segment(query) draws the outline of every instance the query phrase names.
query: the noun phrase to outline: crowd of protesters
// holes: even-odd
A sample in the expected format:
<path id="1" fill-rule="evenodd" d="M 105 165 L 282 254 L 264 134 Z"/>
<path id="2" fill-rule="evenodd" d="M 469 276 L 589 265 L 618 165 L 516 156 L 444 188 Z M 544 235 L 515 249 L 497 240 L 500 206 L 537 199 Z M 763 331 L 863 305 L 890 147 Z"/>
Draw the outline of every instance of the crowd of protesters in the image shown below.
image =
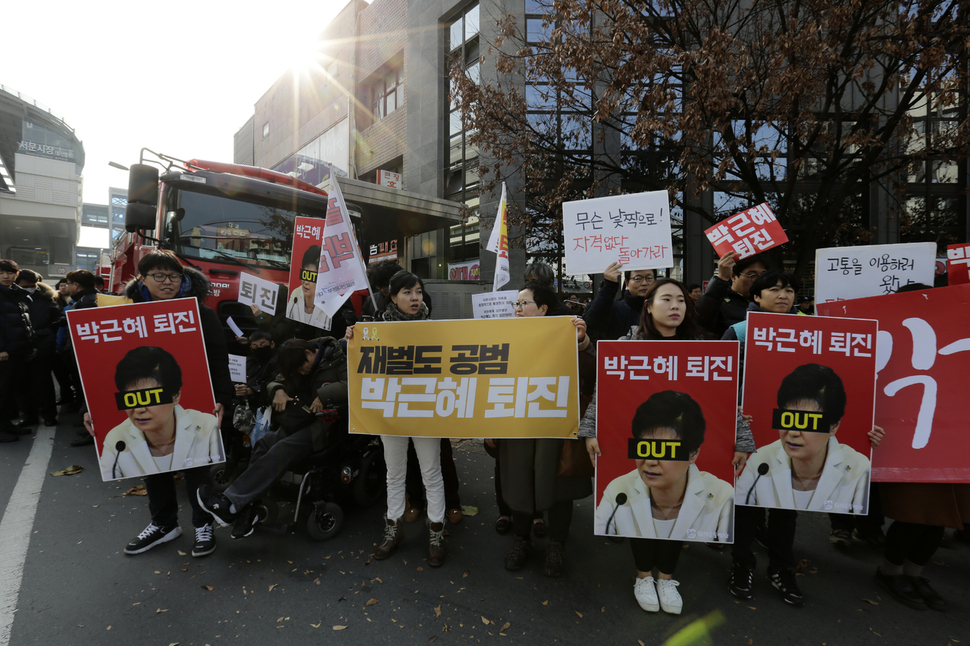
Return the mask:
<path id="1" fill-rule="evenodd" d="M 623 339 L 719 339 L 744 341 L 746 315 L 754 310 L 807 316 L 815 313 L 812 297 L 795 298 L 799 286 L 792 275 L 771 269 L 759 255 L 740 260 L 731 252 L 718 260 L 716 272 L 705 288 L 661 277 L 652 269 L 625 271 L 617 262 L 605 268 L 601 285 L 593 300 L 556 296 L 553 268 L 538 263 L 527 267 L 514 308 L 516 316 L 571 316 L 576 329 L 583 440 L 485 440 L 485 449 L 495 460 L 496 532 L 514 535 L 503 565 L 511 572 L 521 568 L 533 552 L 533 538 L 550 537 L 543 556 L 543 574 L 554 578 L 568 571 L 566 553 L 574 501 L 592 495 L 591 478 L 598 455 L 595 392 L 596 341 Z M 214 524 L 233 525 L 233 539 L 251 535 L 256 521 L 255 501 L 300 457 L 339 439 L 337 420 L 318 415 L 327 406 L 347 403 L 346 345 L 357 321 L 417 321 L 430 319 L 433 305 L 421 278 L 389 260 L 369 267 L 372 295 L 355 305 L 349 300 L 323 328 L 299 295 L 283 309 L 304 309 L 302 318 L 255 310 L 257 331 L 236 339 L 249 356 L 245 383 L 229 381 L 226 339 L 215 313 L 204 305 L 210 284 L 200 272 L 184 267 L 172 253 L 158 250 L 145 255 L 125 292 L 130 302 L 186 298 L 198 298 L 216 403 L 213 414 L 224 430 L 244 432 L 253 426 L 246 412 L 268 407 L 283 415 L 301 397 L 313 418 L 301 424 L 282 424 L 258 438 L 245 468 L 225 492 L 213 490 L 208 466 L 183 470 L 195 534 L 192 556 L 204 556 L 215 551 Z M 97 306 L 98 277 L 87 271 L 72 271 L 52 289 L 36 273 L 0 259 L 0 442 L 16 442 L 37 424 L 57 425 L 57 411 L 78 411 L 84 394 L 65 324 L 65 311 Z M 867 516 L 831 515 L 831 543 L 839 549 L 862 543 L 885 552 L 874 578 L 892 597 L 913 608 L 945 610 L 948 604 L 932 587 L 923 572 L 944 537 L 945 527 L 956 527 L 965 538 L 964 522 L 970 521 L 970 485 L 874 483 Z M 462 522 L 458 474 L 448 438 L 381 436 L 387 468 L 387 508 L 374 559 L 389 559 L 403 543 L 406 525 L 427 516 L 427 564 L 436 568 L 445 563 L 445 524 Z M 734 508 L 734 541 L 729 551 L 733 570 L 726 588 L 736 597 L 749 600 L 755 594 L 753 540 L 768 550 L 767 582 L 788 605 L 805 604 L 794 574 L 797 511 L 738 506 Z M 684 548 L 679 540 L 630 539 L 635 568 L 634 599 L 644 611 L 680 614 L 684 604 L 673 573 Z M 180 536 L 173 472 L 146 476 L 151 523 L 124 548 L 127 554 L 139 554 Z M 635 436 L 667 433 L 688 443 L 694 432 L 682 422 L 691 416 L 691 402 L 663 402 L 647 402 Z M 733 464 L 737 475 L 754 449 L 747 418 L 739 407 Z M 700 476 L 684 467 L 666 507 L 658 508 L 661 515 L 682 504 L 687 481 Z M 93 421 L 87 415 L 73 446 L 93 444 Z M 875 427 L 868 437 L 876 447 L 884 430 Z M 893 520 L 885 534 L 885 515 Z M 55 401 L 55 378 L 61 398 Z"/>

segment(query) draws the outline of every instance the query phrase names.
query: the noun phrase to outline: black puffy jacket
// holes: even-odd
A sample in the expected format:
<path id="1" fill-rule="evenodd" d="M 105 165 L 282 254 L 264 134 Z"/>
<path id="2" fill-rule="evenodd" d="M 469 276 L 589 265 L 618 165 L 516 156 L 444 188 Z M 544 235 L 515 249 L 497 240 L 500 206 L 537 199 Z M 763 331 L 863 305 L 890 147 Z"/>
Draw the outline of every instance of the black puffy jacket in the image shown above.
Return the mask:
<path id="1" fill-rule="evenodd" d="M 8 287 L 0 285 L 0 352 L 5 352 L 14 357 L 26 356 L 33 350 L 35 341 L 33 331 L 28 312 L 29 293 L 15 284 Z"/>

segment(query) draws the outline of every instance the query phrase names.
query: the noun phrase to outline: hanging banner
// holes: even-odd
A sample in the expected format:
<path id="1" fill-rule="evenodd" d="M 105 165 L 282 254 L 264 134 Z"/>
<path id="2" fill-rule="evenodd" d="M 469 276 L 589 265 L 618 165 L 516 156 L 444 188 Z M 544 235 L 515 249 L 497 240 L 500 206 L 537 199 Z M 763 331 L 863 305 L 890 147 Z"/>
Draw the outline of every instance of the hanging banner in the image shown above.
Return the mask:
<path id="1" fill-rule="evenodd" d="M 879 447 L 873 451 L 873 480 L 895 482 L 970 482 L 970 465 L 963 450 L 968 444 L 965 404 L 970 388 L 970 327 L 970 284 L 821 305 L 817 309 L 822 316 L 865 316 L 879 321 L 875 423 L 885 429 L 886 434 Z"/>
<path id="2" fill-rule="evenodd" d="M 727 543 L 733 542 L 734 470 L 732 463 L 735 441 L 738 382 L 738 343 L 726 341 L 601 341 L 597 346 L 597 382 L 596 427 L 601 454 L 596 463 L 594 534 L 600 535 Z"/>
<path id="3" fill-rule="evenodd" d="M 767 203 L 764 203 L 734 215 L 716 224 L 705 231 L 705 235 L 714 247 L 715 253 L 720 257 L 730 252 L 737 252 L 739 260 L 762 252 L 788 242 L 788 237 Z"/>
<path id="4" fill-rule="evenodd" d="M 506 185 L 503 181 L 501 195 L 496 218 L 494 222 L 486 250 L 496 254 L 496 262 L 493 279 L 493 291 L 497 291 L 510 281 L 510 273 L 508 235 L 507 201 Z"/>
<path id="5" fill-rule="evenodd" d="M 737 504 L 772 508 L 856 514 L 868 512 L 871 446 L 867 434 L 872 429 L 875 391 L 877 321 L 871 320 L 750 312 L 747 321 L 744 365 L 743 412 L 754 417 L 751 426 L 757 452 L 751 455 L 737 482 Z"/>
<path id="6" fill-rule="evenodd" d="M 215 403 L 202 333 L 197 298 L 185 298 L 68 311 L 68 323 L 86 402 L 94 427 L 102 478 L 106 481 L 203 466 L 225 461 L 225 451 L 213 411 Z"/>
<path id="7" fill-rule="evenodd" d="M 936 266 L 936 243 L 929 242 L 882 245 L 825 248 L 816 250 L 815 298 L 816 304 L 875 296 L 895 293 L 902 286 L 913 283 L 933 284 Z"/>
<path id="8" fill-rule="evenodd" d="M 288 283 L 288 295 L 286 310 L 286 318 L 324 330 L 331 330 L 331 318 L 320 308 L 314 304 L 314 295 L 320 258 L 322 241 L 325 222 L 321 219 L 298 216 L 294 220 L 293 248 L 291 258 L 291 265 Z"/>
<path id="9" fill-rule="evenodd" d="M 352 228 L 349 213 L 337 182 L 333 182 L 330 190 L 326 220 L 316 278 L 315 305 L 323 311 L 326 316 L 333 317 L 354 290 L 368 290 L 368 283 L 361 253 Z"/>
<path id="10" fill-rule="evenodd" d="M 239 289 L 238 302 L 251 306 L 255 305 L 260 311 L 275 316 L 279 297 L 279 285 L 245 272 L 241 272 Z"/>
<path id="11" fill-rule="evenodd" d="M 970 243 L 964 243 L 960 244 L 947 246 L 947 272 L 949 285 L 954 285 L 970 283 Z"/>
<path id="12" fill-rule="evenodd" d="M 563 223 L 566 261 L 570 274 L 601 273 L 613 262 L 620 262 L 625 270 L 673 267 L 673 259 L 669 200 L 666 190 L 567 202 L 563 202 Z"/>
<path id="13" fill-rule="evenodd" d="M 576 438 L 578 431 L 578 370 L 576 329 L 568 317 L 543 317 L 493 321 L 431 321 L 359 323 L 354 329 L 354 336 L 348 345 L 350 408 L 350 432 L 407 436 L 497 438 Z"/>

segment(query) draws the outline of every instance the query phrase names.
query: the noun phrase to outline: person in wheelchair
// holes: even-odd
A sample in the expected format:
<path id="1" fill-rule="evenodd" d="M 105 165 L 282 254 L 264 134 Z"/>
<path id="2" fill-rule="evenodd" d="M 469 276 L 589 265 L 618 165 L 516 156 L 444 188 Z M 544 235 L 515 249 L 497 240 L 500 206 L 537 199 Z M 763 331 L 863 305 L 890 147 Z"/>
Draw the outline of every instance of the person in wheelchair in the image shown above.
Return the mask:
<path id="1" fill-rule="evenodd" d="M 292 338 L 281 345 L 278 357 L 281 376 L 269 384 L 266 391 L 275 412 L 283 414 L 279 430 L 264 434 L 255 444 L 248 468 L 220 495 L 207 486 L 201 487 L 197 493 L 199 504 L 223 526 L 235 523 L 232 538 L 243 538 L 252 534 L 257 511 L 252 502 L 278 480 L 290 465 L 309 454 L 329 447 L 346 435 L 338 416 L 332 412 L 335 408 L 346 409 L 348 393 L 346 355 L 334 337 L 324 337 L 308 341 Z M 330 414 L 320 416 L 326 409 Z"/>

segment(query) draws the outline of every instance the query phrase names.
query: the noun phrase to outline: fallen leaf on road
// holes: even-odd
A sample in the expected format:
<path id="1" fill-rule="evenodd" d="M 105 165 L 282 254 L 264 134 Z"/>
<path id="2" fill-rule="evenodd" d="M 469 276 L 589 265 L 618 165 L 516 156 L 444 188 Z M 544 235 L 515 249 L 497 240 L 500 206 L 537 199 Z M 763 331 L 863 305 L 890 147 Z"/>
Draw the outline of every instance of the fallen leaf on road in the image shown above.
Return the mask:
<path id="1" fill-rule="evenodd" d="M 640 646 L 645 646 L 645 642 L 641 641 L 643 640 L 638 639 L 637 641 L 639 645 Z"/>
<path id="2" fill-rule="evenodd" d="M 582 613 L 578 611 L 574 611 L 577 616 L 579 616 L 581 619 L 583 616 L 583 614 Z"/>
<path id="3" fill-rule="evenodd" d="M 442 611 L 441 612 L 441 607 L 440 605 L 434 608 L 435 616 L 436 618 L 440 618 Z"/>
<path id="4" fill-rule="evenodd" d="M 343 630 L 347 628 L 347 626 L 343 625 L 336 625 L 331 628 L 335 631 Z"/>
<path id="5" fill-rule="evenodd" d="M 365 607 L 374 605 L 378 603 L 378 601 L 376 598 L 372 598 L 366 602 Z"/>
<path id="6" fill-rule="evenodd" d="M 320 627 L 322 622 L 321 623 L 313 624 L 311 622 L 311 626 L 315 628 L 319 628 Z"/>
<path id="7" fill-rule="evenodd" d="M 272 584 L 271 586 L 270 584 L 268 591 L 271 591 L 279 585 L 277 584 Z"/>
<path id="8" fill-rule="evenodd" d="M 147 491 L 144 485 L 137 485 L 129 489 L 122 494 L 124 496 L 134 495 L 135 496 L 147 496 Z"/>
<path id="9" fill-rule="evenodd" d="M 504 632 L 505 631 L 511 626 L 510 622 L 507 622 L 501 627 L 500 632 Z"/>
<path id="10" fill-rule="evenodd" d="M 209 591 L 213 591 L 215 587 L 207 585 L 203 585 L 201 587 Z"/>
<path id="11" fill-rule="evenodd" d="M 481 618 L 484 624 L 487 625 L 491 622 L 486 618 L 483 615 Z"/>
<path id="12" fill-rule="evenodd" d="M 437 640 L 437 636 L 433 636 L 429 639 L 429 643 L 432 643 L 436 641 Z"/>
<path id="13" fill-rule="evenodd" d="M 466 570 L 463 575 L 463 578 L 465 578 L 469 576 L 469 570 Z"/>
<path id="14" fill-rule="evenodd" d="M 72 466 L 62 470 L 50 473 L 53 476 L 58 476 L 73 475 L 79 473 L 83 471 L 83 467 L 79 465 L 72 465 Z"/>
<path id="15" fill-rule="evenodd" d="M 423 567 L 419 567 L 421 566 L 417 567 L 417 571 L 421 572 L 422 570 L 423 572 Z"/>
<path id="16" fill-rule="evenodd" d="M 548 604 L 548 600 L 544 601 L 542 603 L 543 606 L 547 606 Z"/>
<path id="17" fill-rule="evenodd" d="M 181 556 L 186 556 L 187 554 L 187 553 L 180 550 L 178 550 L 178 554 Z"/>
<path id="18" fill-rule="evenodd" d="M 863 598 L 860 600 L 868 603 L 872 605 L 879 605 L 878 603 L 872 600 L 865 598 Z"/>
<path id="19" fill-rule="evenodd" d="M 160 609 L 160 608 L 156 610 L 156 614 L 168 612 L 168 609 Z"/>
<path id="20" fill-rule="evenodd" d="M 464 516 L 469 516 L 469 517 L 477 515 L 479 512 L 479 508 L 476 506 L 462 505 L 462 511 Z"/>

